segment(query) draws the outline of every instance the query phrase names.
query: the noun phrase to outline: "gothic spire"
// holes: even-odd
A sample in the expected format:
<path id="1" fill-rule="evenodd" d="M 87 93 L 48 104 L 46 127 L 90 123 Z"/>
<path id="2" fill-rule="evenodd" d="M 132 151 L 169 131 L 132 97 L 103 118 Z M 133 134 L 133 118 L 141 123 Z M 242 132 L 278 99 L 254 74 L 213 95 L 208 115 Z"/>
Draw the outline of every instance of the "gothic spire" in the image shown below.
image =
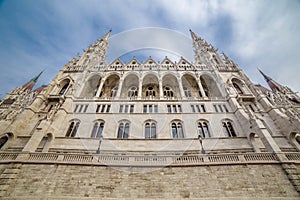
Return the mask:
<path id="1" fill-rule="evenodd" d="M 103 40 L 109 41 L 107 40 L 109 39 L 112 29 L 110 29 L 108 33 L 107 31 L 107 33 L 103 38 Z"/>
<path id="2" fill-rule="evenodd" d="M 91 67 L 93 64 L 93 66 L 105 61 L 106 57 L 106 53 L 108 45 L 108 40 L 110 36 L 111 32 L 111 30 L 109 30 L 109 32 L 105 34 L 102 38 L 99 39 L 94 43 L 87 48 L 81 58 L 81 62 L 79 64 L 85 65 L 85 67 L 88 63 Z"/>
<path id="3" fill-rule="evenodd" d="M 265 74 L 259 69 L 257 70 L 261 73 L 265 80 L 268 84 L 271 90 L 274 91 L 281 91 L 284 87 L 275 81 L 270 77 Z"/>
<path id="4" fill-rule="evenodd" d="M 190 31 L 194 46 L 195 46 L 195 43 L 199 43 L 203 46 L 208 46 L 208 43 L 203 39 L 197 35 L 190 29 L 189 31 Z"/>
<path id="5" fill-rule="evenodd" d="M 38 79 L 41 75 L 43 72 L 42 70 L 38 75 L 22 86 L 22 88 L 26 89 L 30 91 L 31 91 Z"/>
<path id="6" fill-rule="evenodd" d="M 193 40 L 193 42 L 200 39 L 199 38 L 190 28 L 189 30 L 191 34 L 191 36 Z"/>
<path id="7" fill-rule="evenodd" d="M 98 39 L 98 41 L 92 45 L 92 47 L 99 46 L 100 45 L 101 47 L 101 44 L 104 40 L 107 44 L 108 41 L 112 30 L 110 29 L 102 38 Z"/>
<path id="8" fill-rule="evenodd" d="M 205 40 L 198 36 L 191 30 L 190 31 L 193 42 L 194 51 L 195 55 L 195 62 L 198 63 L 205 63 L 205 64 L 209 63 L 210 54 L 217 54 L 217 50 L 210 44 L 208 44 Z"/>

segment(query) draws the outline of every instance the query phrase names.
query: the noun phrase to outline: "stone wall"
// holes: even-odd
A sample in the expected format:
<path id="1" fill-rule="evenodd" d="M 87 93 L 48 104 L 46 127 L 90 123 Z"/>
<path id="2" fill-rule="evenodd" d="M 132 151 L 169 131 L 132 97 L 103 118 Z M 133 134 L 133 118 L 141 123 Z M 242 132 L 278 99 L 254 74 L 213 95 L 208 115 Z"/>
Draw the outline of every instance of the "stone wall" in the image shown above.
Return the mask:
<path id="1" fill-rule="evenodd" d="M 121 199 L 119 198 L 132 199 L 140 198 L 147 199 L 164 199 L 201 198 L 205 199 L 212 198 L 223 198 L 227 199 L 231 197 L 238 199 L 245 197 L 251 198 L 259 198 L 298 199 L 299 195 L 290 181 L 282 168 L 280 164 L 232 165 L 181 167 L 149 168 L 151 167 L 122 167 L 118 168 L 98 166 L 94 166 L 55 164 L 2 164 L 0 167 L 2 173 L 0 179 L 1 195 L 3 199 L 45 199 L 50 197 L 54 199 L 77 198 L 81 199 L 86 198 L 95 199 L 112 198 Z"/>

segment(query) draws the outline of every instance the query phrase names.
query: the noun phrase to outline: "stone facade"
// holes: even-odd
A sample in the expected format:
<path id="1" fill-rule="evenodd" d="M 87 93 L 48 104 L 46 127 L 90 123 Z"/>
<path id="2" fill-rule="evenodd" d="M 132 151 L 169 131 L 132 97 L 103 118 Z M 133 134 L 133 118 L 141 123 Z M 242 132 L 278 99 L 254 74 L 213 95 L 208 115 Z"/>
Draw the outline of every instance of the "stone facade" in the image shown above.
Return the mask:
<path id="1" fill-rule="evenodd" d="M 222 198 L 226 199 L 230 198 L 241 199 L 245 198 L 250 199 L 257 198 L 270 199 L 274 198 L 285 199 L 299 199 L 298 194 L 279 165 L 239 165 L 217 166 L 185 167 L 147 168 L 119 168 L 91 166 L 55 165 L 33 164 L 28 164 L 24 165 L 11 165 L 2 173 L 1 178 L 2 183 L 10 177 L 10 185 L 4 194 L 7 199 L 48 199 L 83 198 L 100 199 L 104 198 L 127 199 L 135 199 L 139 198 L 146 199 L 216 199 Z"/>
<path id="2" fill-rule="evenodd" d="M 108 64 L 105 59 L 110 32 L 86 49 L 81 56 L 77 55 L 67 63 L 48 86 L 31 92 L 32 82 L 14 90 L 0 102 L 0 129 L 1 195 L 7 198 L 14 197 L 19 198 L 23 195 L 28 198 L 38 195 L 44 198 L 98 197 L 115 198 L 181 198 L 262 197 L 286 197 L 297 198 L 299 187 L 299 163 L 300 101 L 298 96 L 287 87 L 282 86 L 263 74 L 272 90 L 252 83 L 239 66 L 224 54 L 220 55 L 214 47 L 191 31 L 196 58 L 193 62 L 182 58 L 176 63 L 166 57 L 163 61 L 157 62 L 150 57 L 143 63 L 134 57 L 127 64 L 118 59 Z M 100 154 L 98 160 L 93 157 Z"/>

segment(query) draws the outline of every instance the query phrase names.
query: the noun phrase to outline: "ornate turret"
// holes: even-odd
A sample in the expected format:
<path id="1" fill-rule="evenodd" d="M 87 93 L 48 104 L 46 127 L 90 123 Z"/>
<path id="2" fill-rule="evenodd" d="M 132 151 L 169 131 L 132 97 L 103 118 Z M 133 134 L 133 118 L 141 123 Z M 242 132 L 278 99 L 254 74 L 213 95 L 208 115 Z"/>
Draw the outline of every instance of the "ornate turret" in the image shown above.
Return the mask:
<path id="1" fill-rule="evenodd" d="M 105 36 L 101 38 L 96 42 L 87 48 L 84 52 L 84 53 L 78 62 L 79 65 L 83 65 L 84 66 L 88 65 L 91 66 L 100 65 L 106 62 L 106 52 L 108 45 L 108 40 L 110 36 L 111 32 L 111 29 Z"/>
<path id="2" fill-rule="evenodd" d="M 195 63 L 207 64 L 210 62 L 211 54 L 217 54 L 217 50 L 210 44 L 208 44 L 205 40 L 198 36 L 191 30 L 190 31 L 193 42 L 194 51 L 195 55 Z"/>
<path id="3" fill-rule="evenodd" d="M 3 119 L 9 120 L 14 119 L 15 116 L 23 110 L 26 106 L 30 105 L 37 94 L 40 93 L 45 86 L 40 87 L 36 89 L 33 92 L 32 90 L 39 78 L 43 72 L 43 71 L 36 76 L 28 82 L 21 87 L 16 88 L 6 95 L 0 103 L 0 112 L 1 112 L 0 116 L 0 120 Z"/>

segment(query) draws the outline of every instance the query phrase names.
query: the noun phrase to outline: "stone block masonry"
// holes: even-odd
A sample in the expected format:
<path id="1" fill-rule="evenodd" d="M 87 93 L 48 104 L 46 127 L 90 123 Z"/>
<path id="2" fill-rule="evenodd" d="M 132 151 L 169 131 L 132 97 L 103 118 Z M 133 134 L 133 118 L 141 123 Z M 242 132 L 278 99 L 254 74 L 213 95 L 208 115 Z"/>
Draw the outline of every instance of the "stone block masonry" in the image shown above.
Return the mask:
<path id="1" fill-rule="evenodd" d="M 74 165 L 59 164 L 1 164 L 0 186 L 2 199 L 68 199 L 72 198 L 87 199 L 189 199 L 205 199 L 234 198 L 239 199 L 244 198 L 277 199 L 299 199 L 299 195 L 283 170 L 280 164 L 255 164 L 207 166 L 150 168 L 151 167 L 121 167 L 117 168 L 100 166 Z"/>

